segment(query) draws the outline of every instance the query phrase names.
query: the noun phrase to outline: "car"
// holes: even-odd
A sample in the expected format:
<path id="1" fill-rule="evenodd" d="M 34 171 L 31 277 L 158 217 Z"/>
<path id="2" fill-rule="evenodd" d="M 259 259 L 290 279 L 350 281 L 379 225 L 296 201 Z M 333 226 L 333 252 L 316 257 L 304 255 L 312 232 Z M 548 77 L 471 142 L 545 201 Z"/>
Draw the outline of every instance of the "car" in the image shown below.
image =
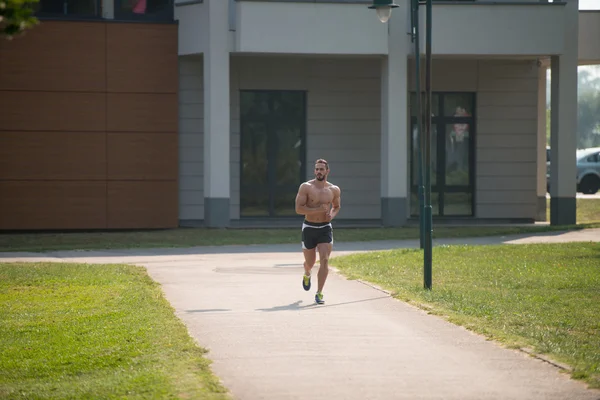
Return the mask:
<path id="1" fill-rule="evenodd" d="M 577 163 L 577 191 L 586 194 L 596 194 L 600 188 L 600 147 L 593 148 L 578 150 L 576 155 Z"/>

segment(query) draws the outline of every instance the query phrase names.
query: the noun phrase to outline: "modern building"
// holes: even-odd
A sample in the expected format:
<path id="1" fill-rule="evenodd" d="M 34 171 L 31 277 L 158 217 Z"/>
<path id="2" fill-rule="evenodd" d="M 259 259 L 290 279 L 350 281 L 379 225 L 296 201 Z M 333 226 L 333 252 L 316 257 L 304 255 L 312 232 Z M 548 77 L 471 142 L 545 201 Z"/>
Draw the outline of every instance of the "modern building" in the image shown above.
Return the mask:
<path id="1" fill-rule="evenodd" d="M 102 4 L 89 0 L 40 0 L 42 13 L 56 12 L 19 40 L 0 41 L 0 230 L 167 228 L 183 225 L 222 227 L 298 219 L 293 204 L 300 182 L 312 178 L 314 160 L 325 157 L 331 164 L 330 180 L 342 187 L 342 220 L 400 227 L 418 215 L 417 174 L 414 55 L 409 0 L 400 0 L 388 24 L 380 23 L 367 0 L 179 0 L 173 5 L 166 0 L 102 0 Z M 577 65 L 600 63 L 600 12 L 579 12 L 577 0 L 557 1 L 436 1 L 433 8 L 432 137 L 434 219 L 477 221 L 533 221 L 546 219 L 546 69 L 552 69 L 552 224 L 575 223 L 575 159 L 577 116 Z M 424 27 L 424 9 L 419 19 Z"/>

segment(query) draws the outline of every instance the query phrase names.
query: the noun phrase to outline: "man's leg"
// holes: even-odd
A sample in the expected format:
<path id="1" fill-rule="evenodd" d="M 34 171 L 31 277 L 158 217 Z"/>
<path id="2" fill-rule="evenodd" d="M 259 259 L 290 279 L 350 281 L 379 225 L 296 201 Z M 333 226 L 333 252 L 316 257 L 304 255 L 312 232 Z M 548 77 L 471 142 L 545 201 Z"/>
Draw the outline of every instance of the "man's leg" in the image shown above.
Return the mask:
<path id="1" fill-rule="evenodd" d="M 311 271 L 316 261 L 316 249 L 315 248 L 311 249 L 303 249 L 304 259 L 305 259 L 304 266 L 305 273 L 303 279 L 303 288 L 308 291 L 310 288 L 310 281 Z"/>
<path id="2" fill-rule="evenodd" d="M 328 275 L 329 270 L 328 265 L 329 257 L 331 253 L 332 249 L 332 243 L 321 243 L 317 245 L 317 250 L 319 253 L 320 260 L 320 264 L 318 274 L 318 288 L 317 293 L 322 294 L 323 289 Z"/>

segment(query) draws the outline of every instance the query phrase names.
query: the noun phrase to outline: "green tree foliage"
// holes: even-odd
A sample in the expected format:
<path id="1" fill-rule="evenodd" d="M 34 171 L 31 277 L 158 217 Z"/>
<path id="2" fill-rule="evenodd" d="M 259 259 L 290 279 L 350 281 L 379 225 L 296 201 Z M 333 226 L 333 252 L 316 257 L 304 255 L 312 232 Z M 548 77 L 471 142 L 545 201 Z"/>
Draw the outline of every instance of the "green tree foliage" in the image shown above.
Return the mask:
<path id="1" fill-rule="evenodd" d="M 27 29 L 32 27 L 38 23 L 38 19 L 33 16 L 33 11 L 32 4 L 37 3 L 39 0 L 0 0 L 0 36 L 3 36 L 8 39 L 12 39 L 15 35 L 23 34 Z"/>
<path id="2" fill-rule="evenodd" d="M 600 78 L 595 78 L 587 71 L 584 70 L 579 72 L 578 114 L 578 148 L 596 147 L 600 146 Z"/>
<path id="3" fill-rule="evenodd" d="M 578 137 L 577 148 L 600 147 L 600 65 L 593 67 L 580 67 L 578 74 Z M 547 144 L 550 145 L 550 131 L 551 127 L 550 110 L 550 73 L 548 73 L 547 88 L 547 112 L 546 119 L 547 123 L 546 127 L 547 131 Z"/>

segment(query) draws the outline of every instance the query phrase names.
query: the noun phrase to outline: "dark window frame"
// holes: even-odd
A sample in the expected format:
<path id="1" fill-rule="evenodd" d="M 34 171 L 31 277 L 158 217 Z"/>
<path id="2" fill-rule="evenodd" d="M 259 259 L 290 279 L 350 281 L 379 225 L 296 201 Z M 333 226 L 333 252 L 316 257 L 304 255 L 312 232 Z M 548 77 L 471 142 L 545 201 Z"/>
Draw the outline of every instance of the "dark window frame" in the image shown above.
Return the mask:
<path id="1" fill-rule="evenodd" d="M 137 14 L 130 11 L 124 11 L 120 9 L 124 0 L 112 0 L 113 6 L 113 18 L 104 18 L 102 15 L 102 0 L 95 0 L 95 10 L 93 14 L 68 13 L 60 12 L 62 13 L 52 12 L 37 11 L 33 14 L 41 20 L 84 20 L 82 21 L 95 20 L 117 22 L 152 22 L 175 23 L 174 14 L 174 9 L 175 5 L 174 0 L 165 0 L 166 4 L 159 12 L 148 14 Z M 40 0 L 37 4 L 41 4 L 44 0 Z M 63 4 L 67 2 L 65 0 Z"/>
<path id="2" fill-rule="evenodd" d="M 253 192 L 259 192 L 266 189 L 262 187 L 244 186 L 243 177 L 243 161 L 242 157 L 244 128 L 245 123 L 254 121 L 261 122 L 266 122 L 260 119 L 256 120 L 245 117 L 240 106 L 240 149 L 239 166 L 240 214 L 240 219 L 272 218 L 283 219 L 288 219 L 297 218 L 297 216 L 276 215 L 275 198 L 278 192 L 275 182 L 274 169 L 269 169 L 266 188 L 269 198 L 267 213 L 266 215 L 243 215 L 242 193 L 246 190 Z M 244 89 L 239 91 L 241 97 L 244 92 L 257 93 L 275 93 L 286 92 L 301 93 L 303 97 L 302 104 L 303 112 L 303 116 L 300 127 L 301 133 L 300 164 L 300 172 L 299 181 L 304 182 L 307 178 L 306 168 L 307 164 L 307 147 L 308 103 L 308 91 L 304 90 L 289 90 L 283 89 L 279 90 L 261 89 Z M 271 160 L 271 156 L 278 153 L 278 148 L 274 145 L 274 141 L 267 139 L 267 156 Z M 299 185 L 285 189 L 296 192 Z M 273 124 L 273 120 L 266 120 L 267 125 Z M 289 201 L 294 202 L 293 197 Z"/>
<path id="3" fill-rule="evenodd" d="M 67 13 L 61 12 L 60 13 L 56 12 L 35 11 L 34 13 L 35 17 L 41 20 L 99 20 L 103 19 L 102 14 L 102 5 L 101 7 L 102 0 L 95 0 L 95 7 L 94 14 L 69 13 L 67 7 Z M 35 4 L 41 6 L 43 0 L 39 0 L 39 2 Z M 64 0 L 63 5 L 68 1 Z"/>
<path id="4" fill-rule="evenodd" d="M 437 141 L 436 146 L 437 154 L 431 154 L 432 160 L 435 156 L 437 163 L 437 171 L 432 171 L 436 176 L 436 184 L 431 184 L 431 192 L 438 195 L 438 213 L 433 215 L 434 218 L 449 218 L 474 217 L 476 213 L 476 142 L 477 138 L 476 127 L 477 93 L 468 91 L 441 91 L 432 93 L 432 99 L 437 95 L 437 104 L 432 104 L 432 128 L 437 128 Z M 468 163 L 469 175 L 469 185 L 446 185 L 446 146 L 445 141 L 447 124 L 469 123 L 469 159 Z M 470 95 L 473 108 L 470 117 L 456 117 L 444 115 L 444 98 L 448 95 Z M 464 193 L 471 196 L 471 208 L 470 213 L 460 214 L 444 215 L 445 197 L 447 193 Z M 417 160 L 413 160 L 413 149 L 415 145 L 412 132 L 417 122 L 417 117 L 410 112 L 410 144 L 410 195 L 418 195 L 418 182 L 413 182 Z M 411 208 L 411 217 L 417 217 L 419 213 L 413 213 Z M 411 91 L 409 99 L 416 95 L 415 91 Z M 409 103 L 409 111 L 413 105 Z"/>

